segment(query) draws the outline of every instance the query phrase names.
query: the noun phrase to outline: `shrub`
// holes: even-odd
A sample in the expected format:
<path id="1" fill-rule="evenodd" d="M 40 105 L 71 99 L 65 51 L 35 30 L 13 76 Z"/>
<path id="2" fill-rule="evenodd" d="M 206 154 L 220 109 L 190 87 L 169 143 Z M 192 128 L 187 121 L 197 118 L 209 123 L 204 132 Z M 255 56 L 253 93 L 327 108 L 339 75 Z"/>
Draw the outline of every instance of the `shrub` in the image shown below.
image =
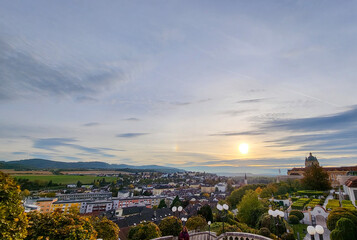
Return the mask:
<path id="1" fill-rule="evenodd" d="M 328 204 L 327 203 L 326 209 L 329 209 L 334 210 L 335 208 L 339 208 L 340 206 L 339 200 L 333 199 L 329 199 Z"/>
<path id="2" fill-rule="evenodd" d="M 199 215 L 197 216 L 193 216 L 189 218 L 186 224 L 186 226 L 188 229 L 189 230 L 203 230 L 203 229 L 207 224 L 206 219 Z"/>
<path id="3" fill-rule="evenodd" d="M 283 239 L 281 240 L 295 240 L 294 234 L 292 233 L 284 233 L 281 238 Z"/>
<path id="4" fill-rule="evenodd" d="M 288 218 L 289 223 L 292 224 L 298 224 L 299 222 L 299 218 L 295 215 L 290 215 Z"/>
<path id="5" fill-rule="evenodd" d="M 319 196 L 324 194 L 324 192 L 322 191 L 306 190 L 303 190 L 296 192 L 300 195 L 315 196 Z"/>
<path id="6" fill-rule="evenodd" d="M 343 240 L 356 239 L 357 237 L 357 228 L 354 222 L 347 218 L 345 218 L 343 217 L 337 221 L 336 228 L 330 233 L 331 240 Z"/>
<path id="7" fill-rule="evenodd" d="M 182 224 L 181 220 L 176 217 L 172 216 L 170 216 L 165 218 L 160 222 L 159 227 L 163 236 L 173 235 L 174 236 L 178 236 L 182 228 Z"/>
<path id="8" fill-rule="evenodd" d="M 294 210 L 292 210 L 289 215 L 289 216 L 294 215 L 297 217 L 298 217 L 299 220 L 302 220 L 304 218 L 304 214 L 300 211 Z"/>
<path id="9" fill-rule="evenodd" d="M 266 237 L 270 237 L 271 232 L 269 232 L 271 231 L 267 228 L 264 227 L 259 230 L 259 235 L 266 236 Z"/>
<path id="10" fill-rule="evenodd" d="M 152 222 L 144 222 L 137 225 L 138 226 L 131 227 L 131 228 L 128 234 L 128 239 L 133 240 L 147 240 L 159 237 L 161 236 L 161 234 L 160 230 L 157 225 Z"/>
<path id="11" fill-rule="evenodd" d="M 338 221 L 339 220 L 342 218 L 347 218 L 351 220 L 356 226 L 357 224 L 357 210 L 349 210 L 342 208 L 337 208 L 333 210 L 332 210 L 329 215 L 327 219 L 327 226 L 330 231 L 333 231 L 335 228 Z"/>

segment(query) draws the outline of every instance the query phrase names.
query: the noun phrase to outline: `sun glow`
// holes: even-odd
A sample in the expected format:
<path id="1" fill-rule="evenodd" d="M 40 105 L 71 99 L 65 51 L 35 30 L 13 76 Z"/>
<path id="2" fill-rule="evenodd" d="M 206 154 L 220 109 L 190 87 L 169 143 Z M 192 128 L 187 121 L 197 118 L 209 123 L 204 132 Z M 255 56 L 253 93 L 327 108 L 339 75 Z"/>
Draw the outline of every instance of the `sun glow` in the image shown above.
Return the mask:
<path id="1" fill-rule="evenodd" d="M 249 145 L 245 143 L 243 143 L 239 145 L 239 149 L 240 153 L 245 154 L 247 154 L 249 151 Z"/>

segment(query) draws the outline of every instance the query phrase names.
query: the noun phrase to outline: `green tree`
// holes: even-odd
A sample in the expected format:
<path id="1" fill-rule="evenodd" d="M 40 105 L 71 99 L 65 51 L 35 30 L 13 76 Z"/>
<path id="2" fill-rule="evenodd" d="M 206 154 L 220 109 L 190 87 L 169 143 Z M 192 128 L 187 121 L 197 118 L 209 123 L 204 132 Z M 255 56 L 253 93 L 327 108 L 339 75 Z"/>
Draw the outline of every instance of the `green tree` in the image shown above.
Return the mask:
<path id="1" fill-rule="evenodd" d="M 161 199 L 159 204 L 158 207 L 159 209 L 163 208 L 167 208 L 167 206 L 165 202 L 165 199 Z"/>
<path id="2" fill-rule="evenodd" d="M 199 215 L 197 216 L 193 216 L 189 218 L 186 224 L 186 226 L 188 229 L 189 230 L 200 230 L 200 231 L 204 229 L 207 224 L 206 219 Z"/>
<path id="3" fill-rule="evenodd" d="M 77 184 L 77 186 L 78 188 L 82 186 L 81 180 L 80 182 L 78 179 Z"/>
<path id="4" fill-rule="evenodd" d="M 342 218 L 347 218 L 351 220 L 356 226 L 357 224 L 357 210 L 350 210 L 342 208 L 337 208 L 333 210 L 332 210 L 329 215 L 327 219 L 327 226 L 330 231 L 333 231 L 335 228 L 338 221 L 339 220 Z"/>
<path id="5" fill-rule="evenodd" d="M 24 189 L 21 193 L 22 198 L 26 198 L 31 195 L 30 191 L 26 189 Z"/>
<path id="6" fill-rule="evenodd" d="M 246 191 L 249 190 L 254 190 L 258 187 L 262 187 L 266 185 L 249 184 L 251 185 L 246 185 L 237 189 L 232 192 L 231 193 L 227 198 L 227 202 L 230 206 L 231 209 L 235 209 L 237 206 L 237 205 L 241 200 L 245 194 Z"/>
<path id="7" fill-rule="evenodd" d="M 330 184 L 328 173 L 320 166 L 316 165 L 312 165 L 312 166 L 306 168 L 305 171 L 303 179 L 301 179 L 302 186 L 306 189 L 309 190 L 318 190 L 325 191 L 331 189 L 331 182 Z"/>
<path id="8" fill-rule="evenodd" d="M 117 224 L 116 224 L 112 221 L 108 220 L 106 217 L 102 218 L 95 217 L 97 218 L 92 219 L 92 223 L 94 227 L 98 234 L 97 238 L 100 238 L 104 240 L 117 240 L 119 237 L 119 232 L 120 230 Z"/>
<path id="9" fill-rule="evenodd" d="M 351 220 L 347 218 L 343 217 L 337 221 L 337 223 L 335 229 L 330 233 L 331 240 L 352 240 L 357 239 L 357 227 L 355 223 Z"/>
<path id="10" fill-rule="evenodd" d="M 238 218 L 249 226 L 254 227 L 261 216 L 267 209 L 264 208 L 263 204 L 259 201 L 258 196 L 256 192 L 252 190 L 248 190 L 242 199 L 238 206 Z"/>
<path id="11" fill-rule="evenodd" d="M 48 213 L 30 212 L 28 215 L 29 222 L 28 235 L 26 239 L 30 240 L 35 239 L 45 239 L 68 240 L 80 240 L 78 239 L 94 240 L 96 239 L 97 233 L 94 228 L 89 218 L 85 217 L 82 217 L 77 214 L 71 213 L 63 213 L 60 211 L 55 211 L 52 213 Z"/>
<path id="12" fill-rule="evenodd" d="M 176 217 L 172 216 L 170 216 L 165 218 L 160 222 L 159 227 L 163 236 L 173 235 L 174 236 L 178 236 L 182 229 L 182 224 L 181 220 Z"/>
<path id="13" fill-rule="evenodd" d="M 205 205 L 201 207 L 197 212 L 197 214 L 201 215 L 205 218 L 207 222 L 209 221 L 213 222 L 213 215 L 211 207 L 209 205 Z"/>
<path id="14" fill-rule="evenodd" d="M 178 196 L 176 196 L 172 202 L 170 208 L 172 209 L 173 206 L 177 206 L 176 207 L 183 205 L 182 204 Z"/>
<path id="15" fill-rule="evenodd" d="M 131 228 L 128 234 L 128 238 L 131 240 L 147 240 L 160 237 L 162 235 L 158 226 L 152 222 L 143 222 Z"/>
<path id="16" fill-rule="evenodd" d="M 24 239 L 27 235 L 27 231 L 28 221 L 21 202 L 22 199 L 20 187 L 16 185 L 16 184 L 12 178 L 0 171 L 0 239 L 19 240 Z"/>

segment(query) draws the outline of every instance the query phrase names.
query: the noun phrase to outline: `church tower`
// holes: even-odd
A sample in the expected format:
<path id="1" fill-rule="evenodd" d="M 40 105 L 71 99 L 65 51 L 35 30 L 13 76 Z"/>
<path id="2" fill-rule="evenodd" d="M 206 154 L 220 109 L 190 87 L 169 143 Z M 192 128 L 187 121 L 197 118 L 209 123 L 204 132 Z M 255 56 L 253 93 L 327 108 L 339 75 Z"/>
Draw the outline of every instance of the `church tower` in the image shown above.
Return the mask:
<path id="1" fill-rule="evenodd" d="M 248 182 L 246 174 L 245 173 L 244 184 L 244 185 L 248 185 Z"/>
<path id="2" fill-rule="evenodd" d="M 311 167 L 309 166 L 315 165 L 319 166 L 319 163 L 316 157 L 312 155 L 311 151 L 308 158 L 307 156 L 305 159 L 305 167 Z"/>

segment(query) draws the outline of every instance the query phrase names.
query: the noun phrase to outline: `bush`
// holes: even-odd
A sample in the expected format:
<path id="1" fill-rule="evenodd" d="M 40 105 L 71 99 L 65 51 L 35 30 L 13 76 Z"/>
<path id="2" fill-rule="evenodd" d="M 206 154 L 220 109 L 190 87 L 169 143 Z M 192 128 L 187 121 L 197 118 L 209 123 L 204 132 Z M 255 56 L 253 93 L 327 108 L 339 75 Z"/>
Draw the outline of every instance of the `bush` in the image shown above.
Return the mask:
<path id="1" fill-rule="evenodd" d="M 327 203 L 326 209 L 329 209 L 334 210 L 335 208 L 339 208 L 340 206 L 339 200 L 333 199 L 329 199 L 328 204 Z"/>
<path id="2" fill-rule="evenodd" d="M 333 231 L 335 228 L 338 221 L 339 220 L 342 218 L 347 218 L 351 220 L 356 226 L 357 224 L 357 210 L 349 210 L 342 208 L 337 208 L 333 210 L 332 210 L 329 215 L 327 219 L 327 226 L 330 231 Z"/>
<path id="3" fill-rule="evenodd" d="M 188 229 L 189 230 L 203 230 L 203 229 L 207 224 L 206 219 L 199 215 L 197 216 L 193 216 L 189 218 L 186 224 L 186 226 Z"/>
<path id="4" fill-rule="evenodd" d="M 319 196 L 324 194 L 324 192 L 322 191 L 306 190 L 304 190 L 296 192 L 300 195 L 315 196 Z"/>
<path id="5" fill-rule="evenodd" d="M 165 218 L 160 222 L 159 227 L 163 236 L 173 235 L 174 236 L 178 236 L 182 229 L 182 221 L 176 217 L 172 216 L 170 216 Z"/>
<path id="6" fill-rule="evenodd" d="M 282 240 L 295 240 L 294 234 L 292 233 L 285 233 L 281 236 Z"/>
<path id="7" fill-rule="evenodd" d="M 356 239 L 357 237 L 357 228 L 354 222 L 347 218 L 342 218 L 337 221 L 336 228 L 330 233 L 331 240 L 343 240 Z"/>
<path id="8" fill-rule="evenodd" d="M 270 237 L 271 232 L 270 231 L 268 228 L 264 227 L 259 230 L 259 235 L 266 236 L 266 237 Z"/>
<path id="9" fill-rule="evenodd" d="M 299 218 L 295 215 L 290 215 L 288 218 L 289 223 L 292 224 L 298 224 L 300 222 Z"/>
<path id="10" fill-rule="evenodd" d="M 299 220 L 302 220 L 304 218 L 304 214 L 300 211 L 294 210 L 292 210 L 289 215 L 289 216 L 294 215 L 297 217 L 298 217 Z"/>
<path id="11" fill-rule="evenodd" d="M 151 222 L 144 222 L 137 225 L 138 226 L 131 227 L 131 228 L 128 234 L 128 239 L 133 240 L 147 240 L 160 237 L 161 235 L 160 229 L 159 229 L 157 225 Z"/>

